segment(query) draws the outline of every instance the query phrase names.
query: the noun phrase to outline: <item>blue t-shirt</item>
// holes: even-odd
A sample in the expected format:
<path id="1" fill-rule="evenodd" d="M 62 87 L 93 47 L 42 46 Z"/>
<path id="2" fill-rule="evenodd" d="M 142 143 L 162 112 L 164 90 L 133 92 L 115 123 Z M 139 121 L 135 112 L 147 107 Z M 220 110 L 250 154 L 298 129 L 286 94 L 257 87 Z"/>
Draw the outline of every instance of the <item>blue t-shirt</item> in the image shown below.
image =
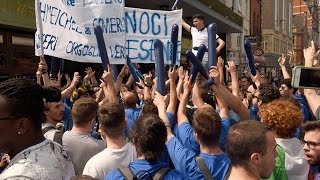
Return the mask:
<path id="1" fill-rule="evenodd" d="M 146 160 L 137 160 L 132 162 L 127 166 L 133 171 L 133 172 L 137 177 L 139 179 L 152 179 L 152 176 L 161 168 L 169 167 L 163 163 L 159 161 L 158 161 L 153 164 L 150 163 Z M 174 169 L 173 169 L 166 174 L 163 179 L 166 180 L 184 179 L 180 172 Z M 119 171 L 120 170 L 114 170 L 110 172 L 109 172 L 105 178 L 105 180 L 124 180 L 124 178 Z"/>
<path id="2" fill-rule="evenodd" d="M 125 129 L 125 136 L 128 137 L 131 129 L 134 124 L 137 120 L 139 116 L 141 109 L 142 108 L 126 108 L 125 111 L 125 115 L 127 123 L 127 127 Z"/>
<path id="3" fill-rule="evenodd" d="M 194 152 L 189 150 L 184 147 L 183 146 L 176 137 L 173 137 L 168 141 L 167 146 L 169 153 L 170 156 L 176 169 L 182 173 L 182 175 L 189 179 L 204 179 L 204 177 L 200 169 L 197 164 L 195 159 L 196 155 Z M 222 180 L 223 178 L 226 174 L 229 168 L 230 164 L 230 160 L 225 153 L 216 155 L 203 153 L 200 153 L 200 155 L 204 161 L 210 172 L 214 177 L 214 179 L 217 179 Z"/>
<path id="4" fill-rule="evenodd" d="M 200 147 L 198 143 L 196 141 L 194 135 L 194 131 L 192 127 L 188 121 L 183 123 L 176 129 L 176 136 L 183 146 L 192 151 L 196 153 L 196 154 L 200 154 Z M 220 147 L 224 152 L 225 150 L 225 141 L 229 128 L 230 130 L 231 124 L 228 118 L 221 118 L 221 130 L 220 137 L 219 141 Z"/>

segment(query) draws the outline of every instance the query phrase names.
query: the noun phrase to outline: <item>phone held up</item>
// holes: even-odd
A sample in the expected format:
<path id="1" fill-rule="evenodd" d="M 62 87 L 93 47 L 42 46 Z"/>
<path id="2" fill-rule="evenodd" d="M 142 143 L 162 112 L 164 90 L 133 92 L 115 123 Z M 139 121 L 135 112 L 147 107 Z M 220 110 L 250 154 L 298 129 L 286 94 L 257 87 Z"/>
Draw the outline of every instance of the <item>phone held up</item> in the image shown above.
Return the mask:
<path id="1" fill-rule="evenodd" d="M 292 81 L 291 83 L 292 87 L 297 88 L 319 89 L 320 89 L 320 67 L 310 67 L 296 66 L 293 70 Z"/>

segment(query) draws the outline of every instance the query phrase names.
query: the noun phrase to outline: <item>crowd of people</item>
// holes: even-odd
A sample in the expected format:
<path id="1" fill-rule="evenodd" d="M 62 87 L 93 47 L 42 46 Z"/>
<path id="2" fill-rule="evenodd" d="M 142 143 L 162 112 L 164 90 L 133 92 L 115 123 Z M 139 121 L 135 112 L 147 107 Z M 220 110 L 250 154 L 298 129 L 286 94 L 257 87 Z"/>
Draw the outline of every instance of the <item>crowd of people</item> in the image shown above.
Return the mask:
<path id="1" fill-rule="evenodd" d="M 285 67 L 286 56 L 281 56 L 278 61 L 284 75 L 279 87 L 258 72 L 255 76 L 249 74 L 239 78 L 237 68 L 233 61 L 226 62 L 219 56 L 217 66 L 209 67 L 208 75 L 215 83 L 208 85 L 207 79 L 198 74 L 194 81 L 188 69 L 181 67 L 167 68 L 166 95 L 158 93 L 154 72 L 145 72 L 143 81 L 135 82 L 127 66 L 123 65 L 117 77 L 113 77 L 111 66 L 104 71 L 99 83 L 94 70 L 90 68 L 85 69 L 86 76 L 82 79 L 76 71 L 72 79 L 66 74 L 67 84 L 60 84 L 63 75 L 59 73 L 56 80 L 50 79 L 49 70 L 45 59 L 41 57 L 37 72 L 37 81 L 26 79 L 10 79 L 0 83 L 0 151 L 2 155 L 0 163 L 0 179 L 83 179 L 175 179 L 258 180 L 262 179 L 279 180 L 320 180 L 318 168 L 320 163 L 320 120 L 320 95 L 316 89 L 296 89 L 291 86 L 290 74 Z M 318 54 L 312 42 L 310 47 L 304 50 L 305 66 L 310 67 L 318 65 Z M 201 33 L 204 29 L 202 16 L 195 16 L 193 28 L 184 22 L 183 26 L 193 33 Z M 217 53 L 225 43 L 217 37 Z M 231 82 L 229 87 L 224 80 L 224 76 L 230 76 Z"/>

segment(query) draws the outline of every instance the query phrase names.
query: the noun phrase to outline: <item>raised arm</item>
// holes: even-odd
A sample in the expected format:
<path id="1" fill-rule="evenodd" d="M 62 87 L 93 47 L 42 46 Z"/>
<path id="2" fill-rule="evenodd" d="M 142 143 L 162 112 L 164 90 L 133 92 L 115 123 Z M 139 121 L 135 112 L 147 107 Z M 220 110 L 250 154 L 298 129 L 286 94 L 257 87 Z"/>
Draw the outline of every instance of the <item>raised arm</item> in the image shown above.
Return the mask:
<path id="1" fill-rule="evenodd" d="M 187 71 L 185 74 L 184 86 L 184 91 L 181 98 L 178 109 L 177 116 L 178 121 L 178 125 L 180 125 L 184 122 L 187 122 L 188 120 L 187 116 L 186 115 L 186 108 L 189 98 L 190 93 L 192 89 L 191 77 L 188 76 Z"/>
<path id="2" fill-rule="evenodd" d="M 202 82 L 202 77 L 200 76 L 199 75 L 196 79 L 194 86 L 192 89 L 192 101 L 193 105 L 197 107 L 198 108 L 200 108 L 203 104 L 204 106 L 204 102 L 201 96 L 200 83 L 202 83 L 201 80 Z"/>
<path id="3" fill-rule="evenodd" d="M 191 31 L 191 26 L 182 19 L 182 27 L 187 31 L 190 33 Z"/>
<path id="4" fill-rule="evenodd" d="M 121 84 L 122 86 L 123 79 L 125 76 L 125 72 L 128 68 L 128 66 L 126 65 L 124 65 L 121 70 L 120 73 L 119 73 L 117 78 L 114 84 L 116 93 L 117 93 L 117 95 L 120 90 Z"/>
<path id="5" fill-rule="evenodd" d="M 225 66 L 227 70 L 230 74 L 231 78 L 231 84 L 232 94 L 237 97 L 239 97 L 239 93 L 240 91 L 238 78 L 236 66 L 234 62 L 232 61 L 228 61 L 228 65 Z"/>
<path id="6" fill-rule="evenodd" d="M 171 68 L 168 73 L 168 75 L 170 83 L 170 99 L 169 104 L 167 108 L 167 112 L 169 112 L 173 114 L 176 114 L 177 98 L 176 84 L 176 80 L 178 75 L 178 70 L 175 68 Z"/>
<path id="7" fill-rule="evenodd" d="M 115 90 L 114 84 L 113 81 L 112 69 L 110 65 L 108 65 L 108 71 L 104 71 L 103 76 L 102 74 L 103 79 L 105 82 L 107 86 L 105 87 L 104 88 L 104 94 L 107 94 L 109 99 L 109 102 L 118 103 L 119 103 L 117 97 Z"/>
<path id="8" fill-rule="evenodd" d="M 216 49 L 217 52 L 220 52 L 221 50 L 221 48 L 222 50 L 225 45 L 225 42 L 220 38 L 219 38 L 215 41 L 218 43 L 218 47 Z"/>
<path id="9" fill-rule="evenodd" d="M 286 58 L 287 57 L 283 54 L 279 57 L 278 61 L 279 65 L 281 68 L 284 79 L 286 79 L 290 78 L 290 75 L 287 70 L 285 66 Z"/>
<path id="10" fill-rule="evenodd" d="M 69 87 L 71 84 L 71 79 L 69 75 L 67 74 L 69 73 L 65 73 L 65 77 L 67 82 L 63 88 L 65 89 Z"/>
<path id="11" fill-rule="evenodd" d="M 45 86 L 51 86 L 51 84 L 48 72 L 48 67 L 46 62 L 43 56 L 40 56 L 40 59 L 39 66 L 38 66 L 40 71 L 42 72 L 42 77 L 44 85 Z"/>
<path id="12" fill-rule="evenodd" d="M 177 92 L 177 97 L 180 101 L 182 95 L 182 91 L 183 85 L 185 74 L 183 67 L 184 66 L 180 66 L 178 70 L 178 74 L 179 78 L 176 90 Z"/>
<path id="13" fill-rule="evenodd" d="M 221 94 L 221 93 L 217 87 L 218 85 L 223 86 L 219 80 L 220 79 L 219 77 L 220 73 L 218 68 L 214 67 L 213 66 L 209 72 L 209 76 L 213 79 L 214 79 L 215 83 L 211 87 L 215 95 L 219 109 L 220 109 L 220 113 L 219 114 L 221 118 L 227 118 L 228 120 L 228 107 Z"/>
<path id="14" fill-rule="evenodd" d="M 317 94 L 316 90 L 312 89 L 304 89 L 304 94 L 308 102 L 309 106 L 311 110 L 317 119 L 320 116 L 317 111 L 319 109 L 320 105 L 320 95 Z M 320 52 L 320 50 L 316 51 L 315 46 L 313 41 L 311 41 L 311 47 L 304 49 L 305 66 L 308 67 L 313 67 L 314 62 L 317 58 Z"/>
<path id="15" fill-rule="evenodd" d="M 232 109 L 235 113 L 237 113 L 241 120 L 248 120 L 249 118 L 249 108 L 248 110 L 240 100 L 239 98 L 234 98 L 237 97 L 233 95 L 225 86 L 220 84 L 221 83 L 217 83 L 216 86 L 218 90 L 219 90 L 222 97 L 225 101 L 228 107 Z M 212 66 L 211 68 L 213 68 Z"/>
<path id="16" fill-rule="evenodd" d="M 166 126 L 167 132 L 167 140 L 168 140 L 173 136 L 171 128 L 170 122 L 167 116 L 166 111 L 165 97 L 160 94 L 161 93 L 156 92 L 155 95 L 154 100 L 154 104 L 157 106 L 158 110 L 159 116 L 163 121 Z"/>
<path id="17" fill-rule="evenodd" d="M 224 73 L 223 69 L 224 65 L 224 61 L 220 55 L 218 58 L 217 66 L 219 71 L 220 83 L 224 84 L 225 80 L 224 82 Z"/>
<path id="18" fill-rule="evenodd" d="M 73 78 L 72 82 L 69 87 L 68 87 L 64 90 L 61 92 L 62 99 L 66 97 L 69 97 L 76 88 L 77 85 L 80 81 L 81 77 L 75 73 Z"/>
<path id="19" fill-rule="evenodd" d="M 148 99 L 152 99 L 151 93 L 152 89 L 152 74 L 150 71 L 149 74 L 144 76 L 144 100 Z"/>

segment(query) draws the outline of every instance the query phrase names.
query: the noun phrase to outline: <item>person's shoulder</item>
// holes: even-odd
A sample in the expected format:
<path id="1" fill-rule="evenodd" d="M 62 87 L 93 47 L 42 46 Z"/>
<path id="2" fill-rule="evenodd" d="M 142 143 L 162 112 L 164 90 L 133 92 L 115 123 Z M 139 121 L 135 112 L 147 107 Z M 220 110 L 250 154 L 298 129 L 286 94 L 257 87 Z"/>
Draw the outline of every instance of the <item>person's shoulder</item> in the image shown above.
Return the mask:
<path id="1" fill-rule="evenodd" d="M 185 179 L 181 173 L 177 170 L 176 169 L 172 169 L 165 175 L 163 179 L 167 180 L 172 179 L 172 180 L 181 179 Z"/>
<path id="2" fill-rule="evenodd" d="M 107 180 L 112 180 L 116 179 L 119 180 L 123 180 L 124 178 L 121 174 L 118 169 L 116 170 L 110 171 L 105 177 L 104 179 Z"/>

